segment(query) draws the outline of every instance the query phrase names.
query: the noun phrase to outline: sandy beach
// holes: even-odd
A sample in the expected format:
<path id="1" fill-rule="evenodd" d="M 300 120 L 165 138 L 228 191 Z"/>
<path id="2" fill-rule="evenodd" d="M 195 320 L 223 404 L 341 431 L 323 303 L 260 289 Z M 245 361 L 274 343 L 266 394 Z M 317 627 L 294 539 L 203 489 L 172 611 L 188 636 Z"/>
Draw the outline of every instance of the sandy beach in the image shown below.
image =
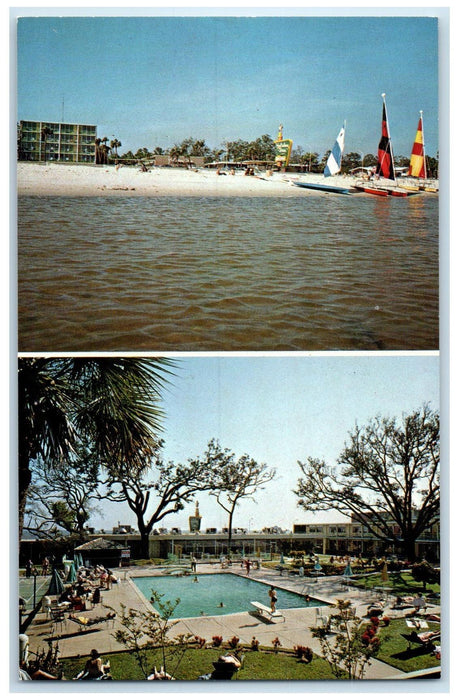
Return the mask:
<path id="1" fill-rule="evenodd" d="M 103 196 L 108 195 L 151 196 L 198 196 L 279 197 L 308 196 L 304 189 L 293 186 L 292 181 L 305 176 L 293 174 L 273 173 L 270 177 L 263 173 L 258 176 L 244 176 L 243 171 L 238 172 L 234 175 L 218 175 L 214 169 L 190 170 L 178 168 L 153 168 L 147 172 L 141 172 L 138 167 L 122 167 L 117 170 L 114 166 L 72 165 L 53 163 L 18 163 L 17 176 L 17 195 L 60 196 Z M 354 182 L 353 178 L 338 176 L 326 180 L 330 184 L 348 185 Z"/>

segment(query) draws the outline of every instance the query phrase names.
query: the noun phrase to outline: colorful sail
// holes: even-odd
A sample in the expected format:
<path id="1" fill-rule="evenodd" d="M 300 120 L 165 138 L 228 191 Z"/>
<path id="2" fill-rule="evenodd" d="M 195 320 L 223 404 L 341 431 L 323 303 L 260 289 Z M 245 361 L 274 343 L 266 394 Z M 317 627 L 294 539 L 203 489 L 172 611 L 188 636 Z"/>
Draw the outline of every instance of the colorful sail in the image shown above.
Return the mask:
<path id="1" fill-rule="evenodd" d="M 424 146 L 422 110 L 419 121 L 416 135 L 412 150 L 408 175 L 413 177 L 426 178 L 426 168 Z"/>
<path id="2" fill-rule="evenodd" d="M 388 121 L 386 114 L 386 108 L 385 101 L 383 101 L 382 126 L 382 133 L 378 148 L 378 163 L 376 169 L 376 174 L 385 178 L 395 180 L 395 176 L 393 160 Z"/>
<path id="3" fill-rule="evenodd" d="M 340 171 L 341 167 L 341 162 L 344 149 L 345 126 L 344 124 L 338 135 L 336 141 L 327 161 L 326 166 L 324 172 L 324 176 L 326 177 L 334 175 Z"/>

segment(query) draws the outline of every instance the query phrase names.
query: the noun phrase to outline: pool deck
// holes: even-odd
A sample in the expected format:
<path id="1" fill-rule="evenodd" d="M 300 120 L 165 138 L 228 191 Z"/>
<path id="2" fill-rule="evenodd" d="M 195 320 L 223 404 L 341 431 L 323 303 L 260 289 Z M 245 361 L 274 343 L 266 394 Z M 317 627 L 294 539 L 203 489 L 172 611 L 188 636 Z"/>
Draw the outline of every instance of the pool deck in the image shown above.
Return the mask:
<path id="1" fill-rule="evenodd" d="M 252 637 L 256 637 L 261 645 L 271 646 L 274 638 L 279 637 L 283 648 L 292 648 L 296 645 L 308 646 L 320 655 L 320 643 L 313 637 L 310 628 L 316 624 L 317 607 L 282 610 L 286 618 L 271 622 L 254 614 L 248 601 L 246 612 L 224 615 L 182 619 L 175 624 L 171 632 L 172 636 L 189 633 L 211 640 L 214 635 L 221 635 L 224 641 L 236 635 L 243 644 L 250 644 Z M 87 657 L 91 649 L 95 648 L 102 654 L 125 649 L 114 638 L 114 632 L 121 627 L 117 618 L 114 622 L 103 622 L 84 628 L 68 619 L 62 624 L 53 625 L 43 612 L 39 612 L 26 630 L 31 650 L 46 649 L 48 641 L 58 641 L 61 657 Z M 304 594 L 325 601 L 320 610 L 327 615 L 328 606 L 338 599 L 350 600 L 356 611 L 357 616 L 364 617 L 369 603 L 381 595 L 374 591 L 364 591 L 343 585 L 342 577 L 324 577 L 315 580 L 286 575 L 273 570 L 263 568 L 250 570 L 250 578 L 294 592 Z M 133 583 L 130 577 L 164 575 L 165 567 L 136 568 L 113 570 L 121 581 L 110 589 L 102 592 L 102 603 L 91 610 L 73 615 L 90 619 L 100 617 L 110 611 L 103 606 L 109 606 L 116 611 L 121 611 L 121 605 L 138 610 L 151 610 L 151 605 Z M 405 674 L 375 658 L 367 668 L 365 679 L 381 680 L 403 678 Z M 222 571 L 220 564 L 204 564 L 198 563 L 197 574 L 218 573 Z M 245 574 L 237 563 L 223 573 Z M 394 618 L 396 610 L 389 609 L 392 601 L 386 598 L 387 612 Z M 439 613 L 439 606 L 431 606 L 428 612 Z M 400 616 L 404 616 L 403 611 L 397 611 Z M 259 601 L 267 605 L 267 599 Z"/>

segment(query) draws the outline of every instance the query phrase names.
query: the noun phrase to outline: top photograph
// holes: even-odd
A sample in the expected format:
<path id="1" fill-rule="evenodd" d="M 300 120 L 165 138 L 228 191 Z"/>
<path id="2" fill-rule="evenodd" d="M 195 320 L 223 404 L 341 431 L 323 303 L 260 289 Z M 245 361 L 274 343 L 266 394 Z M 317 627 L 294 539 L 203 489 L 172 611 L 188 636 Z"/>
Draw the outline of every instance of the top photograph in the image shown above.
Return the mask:
<path id="1" fill-rule="evenodd" d="M 19 353 L 61 352 L 336 351 L 437 351 L 439 346 L 439 84 L 438 17 L 419 16 L 267 16 L 259 17 L 23 16 L 16 20 L 17 221 L 17 340 Z"/>

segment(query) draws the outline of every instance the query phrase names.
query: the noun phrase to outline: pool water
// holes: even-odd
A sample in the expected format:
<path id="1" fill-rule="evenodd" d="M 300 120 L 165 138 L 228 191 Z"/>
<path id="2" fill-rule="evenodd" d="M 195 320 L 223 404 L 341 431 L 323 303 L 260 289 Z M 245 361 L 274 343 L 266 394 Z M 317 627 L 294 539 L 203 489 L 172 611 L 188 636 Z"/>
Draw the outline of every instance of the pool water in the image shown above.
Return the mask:
<path id="1" fill-rule="evenodd" d="M 240 612 L 249 612 L 252 608 L 251 601 L 257 601 L 266 605 L 270 606 L 269 586 L 265 584 L 246 577 L 226 573 L 196 575 L 197 583 L 194 575 L 177 577 L 173 576 L 133 577 L 132 580 L 145 597 L 150 601 L 153 589 L 157 594 L 163 595 L 162 602 L 174 601 L 179 597 L 180 601 L 174 612 L 173 618 L 180 618 L 197 617 L 201 615 L 214 616 Z M 312 598 L 308 601 L 301 595 L 277 588 L 277 609 L 284 609 L 323 606 L 323 602 Z"/>

